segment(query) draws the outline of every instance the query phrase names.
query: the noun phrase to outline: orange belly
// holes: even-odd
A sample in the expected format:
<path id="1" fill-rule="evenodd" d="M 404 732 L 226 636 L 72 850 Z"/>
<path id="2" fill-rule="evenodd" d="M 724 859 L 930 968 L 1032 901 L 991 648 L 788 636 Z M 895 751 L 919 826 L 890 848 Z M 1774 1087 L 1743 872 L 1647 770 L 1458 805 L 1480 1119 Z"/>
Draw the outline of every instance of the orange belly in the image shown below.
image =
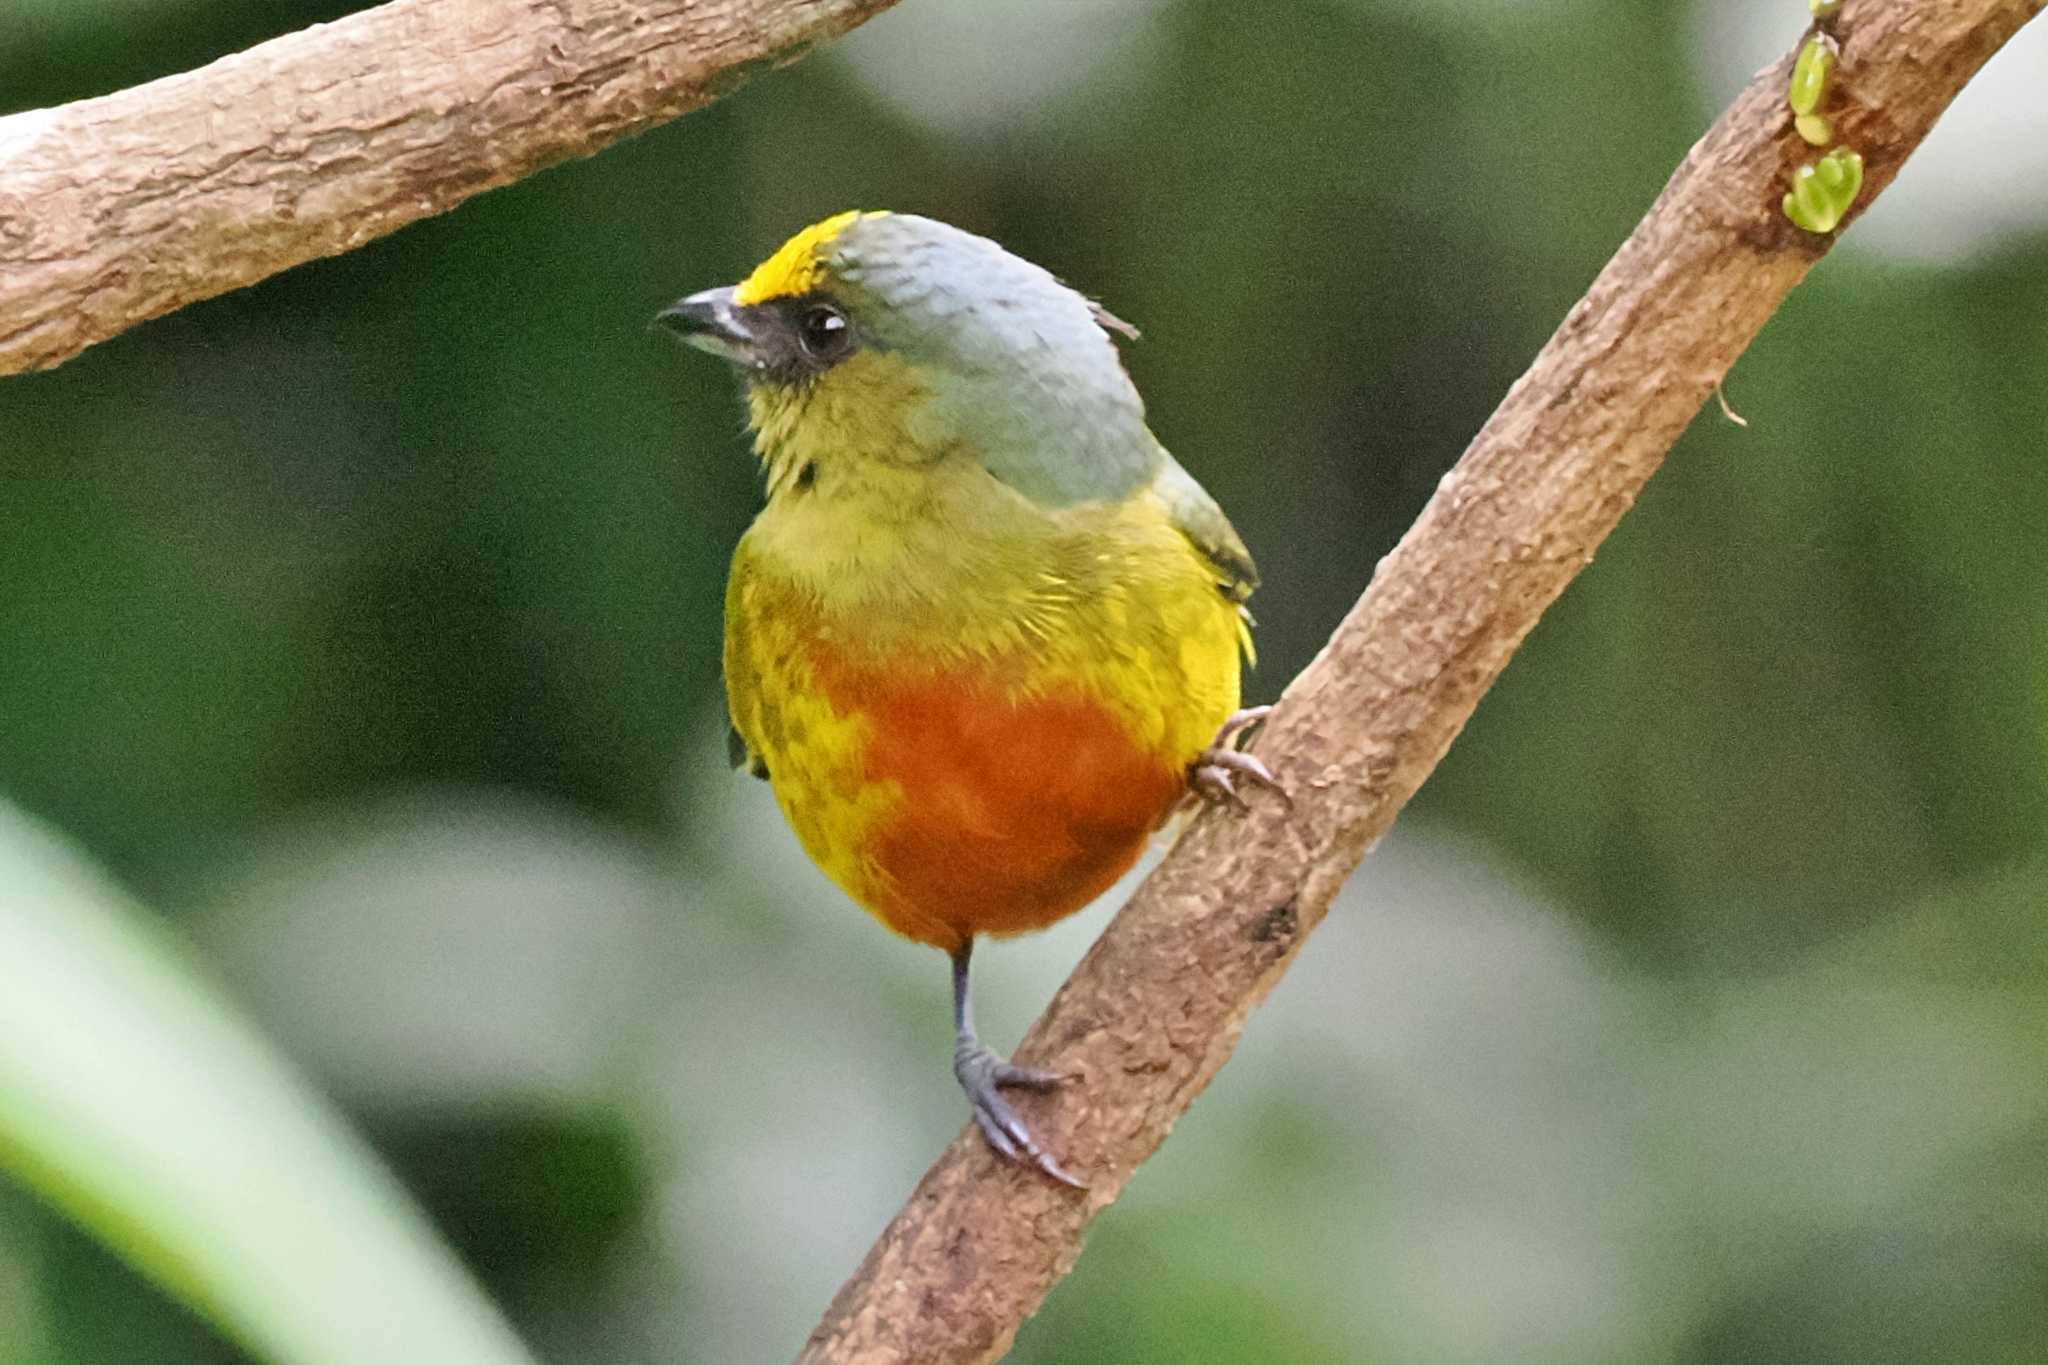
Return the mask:
<path id="1" fill-rule="evenodd" d="M 836 709 L 865 716 L 871 728 L 860 766 L 866 781 L 899 786 L 902 803 L 867 836 L 866 861 L 879 875 L 861 899 L 898 933 L 952 951 L 970 935 L 1016 933 L 1043 927 L 1087 904 L 1129 869 L 1184 787 L 1184 772 L 1174 760 L 1139 743 L 1114 711 L 1076 689 L 1012 698 L 998 678 L 923 674 L 903 677 L 823 666 L 815 671 Z"/>

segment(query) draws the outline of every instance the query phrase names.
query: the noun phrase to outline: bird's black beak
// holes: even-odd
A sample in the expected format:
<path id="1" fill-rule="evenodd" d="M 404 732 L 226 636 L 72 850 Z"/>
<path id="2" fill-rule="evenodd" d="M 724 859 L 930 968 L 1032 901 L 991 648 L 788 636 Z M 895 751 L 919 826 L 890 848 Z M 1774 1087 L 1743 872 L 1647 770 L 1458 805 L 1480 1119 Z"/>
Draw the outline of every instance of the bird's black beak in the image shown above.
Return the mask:
<path id="1" fill-rule="evenodd" d="M 749 325 L 748 311 L 736 303 L 733 287 L 721 287 L 696 293 L 682 299 L 657 315 L 655 323 L 673 332 L 686 344 L 722 357 L 737 365 L 754 366 L 762 361 L 762 339 Z"/>

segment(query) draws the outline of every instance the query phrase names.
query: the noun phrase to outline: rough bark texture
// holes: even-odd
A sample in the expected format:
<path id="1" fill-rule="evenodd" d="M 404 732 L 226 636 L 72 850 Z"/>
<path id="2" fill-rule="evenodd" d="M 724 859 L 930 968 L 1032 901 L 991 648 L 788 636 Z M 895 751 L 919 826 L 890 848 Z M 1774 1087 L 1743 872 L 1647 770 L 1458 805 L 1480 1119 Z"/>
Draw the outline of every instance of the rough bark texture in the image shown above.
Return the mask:
<path id="1" fill-rule="evenodd" d="M 799 1359 L 801 1365 L 993 1361 L 1079 1254 L 1084 1232 L 1228 1057 L 1247 1017 L 1282 975 L 1340 886 L 1436 764 L 1535 620 L 1591 558 L 1717 383 L 1831 241 L 1795 229 L 1780 213 L 1784 169 L 1816 155 L 1793 135 L 1784 97 L 1790 57 L 1760 76 L 1689 153 L 1654 206 L 1500 405 L 1318 658 L 1290 685 L 1258 748 L 1297 797 L 1292 813 L 1259 797 L 1249 818 L 1213 811 L 1196 822 L 1078 967 L 1024 1042 L 1019 1059 L 1078 1077 L 1057 1095 L 1016 1097 L 1035 1134 L 1091 1187 L 1079 1194 L 991 1156 L 971 1126 L 940 1158 L 833 1303 Z M 1967 79 L 2045 0 L 1847 0 L 1834 30 L 1842 40 L 1836 139 L 1866 158 L 1865 206 L 1882 190 Z"/>
<path id="2" fill-rule="evenodd" d="M 53 365 L 141 321 L 257 280 L 309 259 L 340 253 L 488 190 L 709 103 L 762 66 L 787 63 L 895 0 L 396 0 L 376 8 L 277 39 L 195 70 L 100 98 L 0 118 L 0 374 Z"/>

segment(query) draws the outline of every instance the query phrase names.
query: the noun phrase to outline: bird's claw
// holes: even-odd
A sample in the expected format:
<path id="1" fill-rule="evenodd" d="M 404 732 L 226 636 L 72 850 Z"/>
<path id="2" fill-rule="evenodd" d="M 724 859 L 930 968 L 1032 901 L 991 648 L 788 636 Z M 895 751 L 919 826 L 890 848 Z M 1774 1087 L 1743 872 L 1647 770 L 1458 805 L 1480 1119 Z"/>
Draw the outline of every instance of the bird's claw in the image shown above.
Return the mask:
<path id="1" fill-rule="evenodd" d="M 1002 1059 L 986 1047 L 956 1048 L 954 1072 L 969 1101 L 975 1122 L 991 1147 L 1002 1157 L 1036 1169 L 1051 1178 L 1078 1190 L 1087 1188 L 1086 1183 L 1065 1170 L 1037 1142 L 998 1089 L 1008 1087 L 1044 1092 L 1056 1089 L 1070 1077 L 1042 1069 L 1018 1066 Z"/>
<path id="2" fill-rule="evenodd" d="M 1211 749 L 1228 749 L 1237 747 L 1234 741 L 1242 734 L 1256 727 L 1268 718 L 1274 709 L 1271 704 L 1239 709 L 1226 718 L 1212 742 Z"/>
<path id="3" fill-rule="evenodd" d="M 1199 754 L 1189 771 L 1189 785 L 1195 794 L 1209 804 L 1229 803 L 1241 810 L 1249 810 L 1249 803 L 1237 785 L 1239 778 L 1274 792 L 1290 810 L 1294 804 L 1291 795 L 1260 758 L 1236 746 L 1237 738 L 1266 718 L 1272 712 L 1272 706 L 1258 706 L 1237 711 L 1224 722 L 1211 746 Z"/>

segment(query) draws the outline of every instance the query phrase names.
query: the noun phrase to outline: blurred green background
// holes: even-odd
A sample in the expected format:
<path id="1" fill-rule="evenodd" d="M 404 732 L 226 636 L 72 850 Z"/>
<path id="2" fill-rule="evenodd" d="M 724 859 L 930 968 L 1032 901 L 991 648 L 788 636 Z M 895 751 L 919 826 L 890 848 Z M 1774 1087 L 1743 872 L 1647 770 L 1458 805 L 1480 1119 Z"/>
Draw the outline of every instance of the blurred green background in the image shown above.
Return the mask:
<path id="1" fill-rule="evenodd" d="M 597 1364 L 785 1359 L 963 1114 L 950 1078 L 945 963 L 878 930 L 805 864 L 763 788 L 726 769 L 717 664 L 723 565 L 759 496 L 729 375 L 646 330 L 679 293 L 734 279 L 796 227 L 848 206 L 914 209 L 999 237 L 1146 329 L 1125 353 L 1163 439 L 1226 505 L 1264 569 L 1255 699 L 1269 699 L 1314 651 L 1471 435 L 1741 79 L 1794 44 L 1805 19 L 1797 0 L 1233 3 L 1228 0 L 909 0 L 844 42 L 695 116 L 369 245 L 141 327 L 49 373 L 0 380 L 0 796 L 63 830 L 162 915 L 250 1017 L 357 1121 L 543 1359 Z M 1894 191 L 1799 290 L 1728 382 L 1748 429 L 1705 414 L 1596 562 L 1545 621 L 1189 1118 L 1111 1213 L 1012 1357 L 1047 1361 L 2021 1361 L 2048 1341 L 2048 851 L 2048 207 L 2013 140 L 2041 125 L 2045 32 L 1997 60 Z M 235 1362 L 238 1351 L 24 1191 L 0 1183 L 0 1363 Z M 0 37 L 0 111 L 59 103 L 172 72 L 354 7 L 289 0 L 12 0 Z M 980 974 L 984 1032 L 1012 1041 L 1102 924 L 1109 902 L 1044 936 L 991 950 Z M 0 863 L 0 916 L 28 883 Z"/>

